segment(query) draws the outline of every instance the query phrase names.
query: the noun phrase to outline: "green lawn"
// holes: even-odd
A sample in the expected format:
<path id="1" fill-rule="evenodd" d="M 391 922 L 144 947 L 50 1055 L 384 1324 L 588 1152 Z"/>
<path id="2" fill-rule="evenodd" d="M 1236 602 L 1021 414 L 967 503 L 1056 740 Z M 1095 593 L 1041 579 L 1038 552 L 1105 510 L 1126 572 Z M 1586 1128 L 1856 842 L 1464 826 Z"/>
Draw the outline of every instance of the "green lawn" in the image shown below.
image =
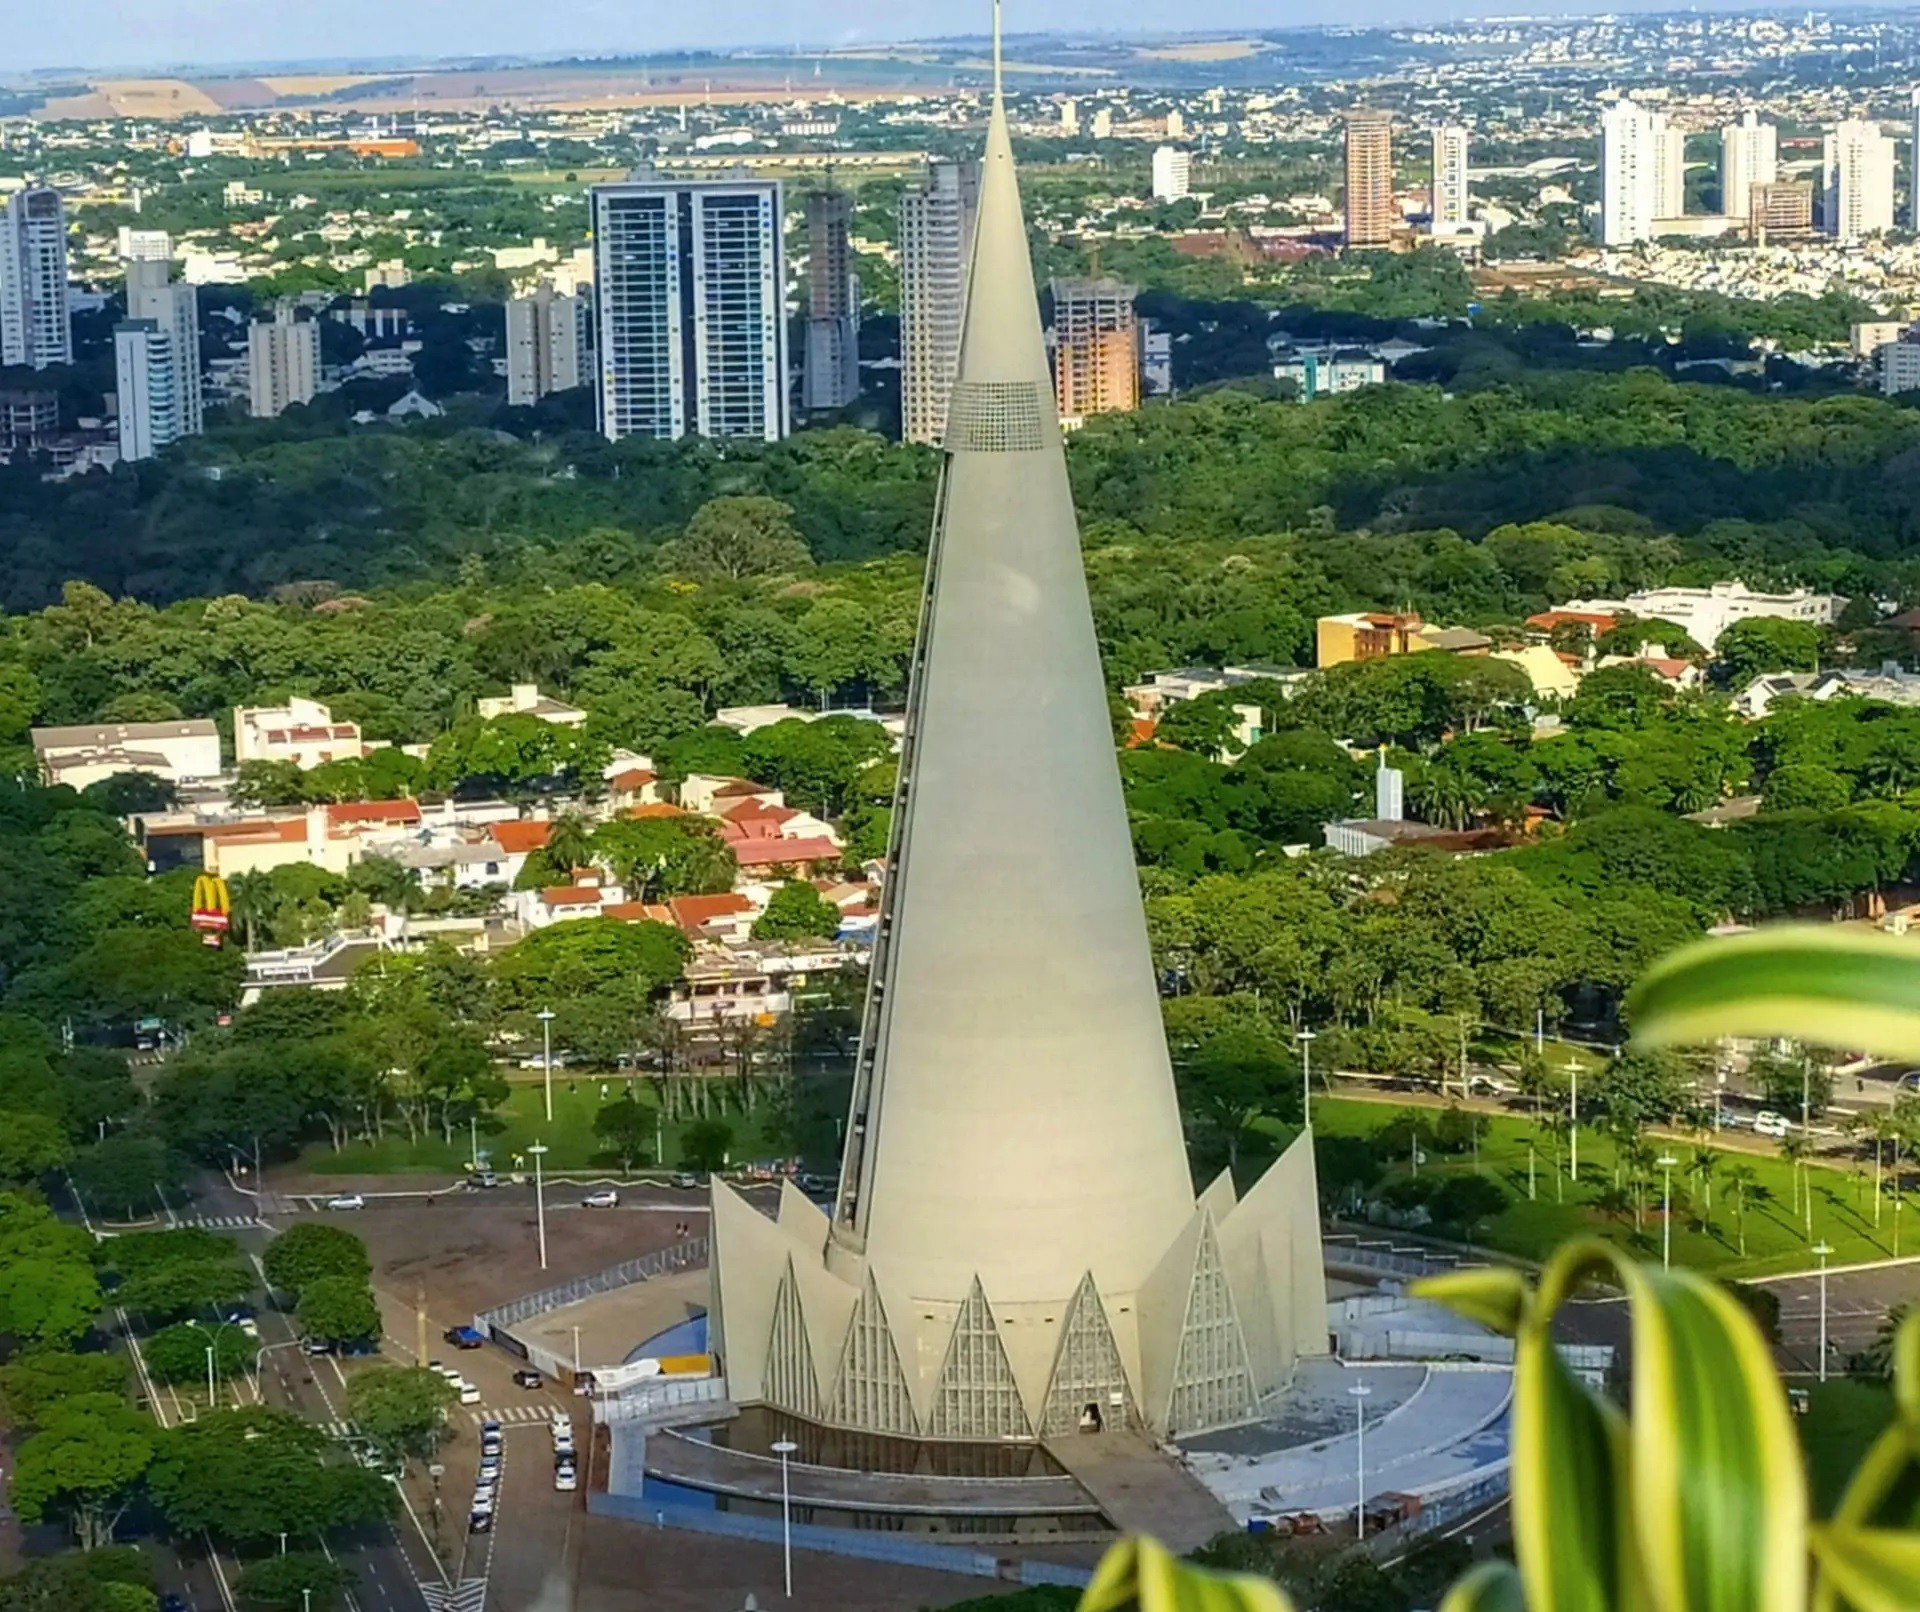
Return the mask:
<path id="1" fill-rule="evenodd" d="M 1880 1227 L 1873 1226 L 1870 1180 L 1817 1165 L 1807 1172 L 1813 1184 L 1813 1238 L 1807 1238 L 1804 1219 L 1793 1214 L 1792 1166 L 1779 1156 L 1717 1150 L 1723 1162 L 1713 1189 L 1711 1216 L 1705 1213 L 1704 1197 L 1679 1167 L 1673 1171 L 1673 1261 L 1724 1274 L 1760 1275 L 1813 1266 L 1810 1242 L 1827 1241 L 1835 1265 L 1886 1258 L 1894 1254 L 1892 1201 L 1883 1203 Z M 1609 1203 L 1615 1187 L 1613 1145 L 1600 1131 L 1582 1126 L 1579 1142 L 1580 1178 L 1573 1183 L 1558 1175 L 1545 1146 L 1536 1151 L 1534 1199 L 1527 1199 L 1529 1122 L 1517 1117 L 1493 1117 L 1480 1149 L 1479 1168 L 1511 1194 L 1507 1209 L 1478 1228 L 1476 1243 L 1531 1260 L 1544 1259 L 1557 1244 L 1576 1234 L 1597 1234 L 1630 1247 L 1643 1257 L 1661 1255 L 1660 1180 L 1655 1176 L 1642 1227 L 1636 1232 L 1631 1213 Z M 1373 1137 L 1407 1110 L 1391 1103 L 1315 1098 L 1315 1128 L 1325 1135 Z M 1725 1169 L 1732 1162 L 1749 1164 L 1758 1178 L 1745 1214 L 1746 1256 L 1739 1253 L 1734 1199 L 1726 1188 Z M 1429 1147 L 1420 1174 L 1471 1171 L 1476 1166 L 1469 1155 L 1444 1155 Z M 1900 1253 L 1920 1255 L 1920 1201 L 1903 1212 Z M 1654 1139 L 1684 1163 L 1693 1156 L 1695 1143 Z M 1414 1173 L 1411 1159 L 1397 1156 L 1389 1165 L 1389 1179 Z M 1439 1111 L 1419 1110 L 1431 1122 Z"/>
<path id="2" fill-rule="evenodd" d="M 1895 1418 L 1891 1388 L 1883 1383 L 1835 1379 L 1823 1384 L 1808 1384 L 1810 1403 L 1808 1412 L 1796 1420 L 1806 1458 L 1814 1515 L 1829 1516 L 1871 1443 Z"/>
<path id="3" fill-rule="evenodd" d="M 584 1074 L 571 1078 L 555 1074 L 553 1122 L 545 1121 L 541 1082 L 516 1082 L 490 1133 L 485 1123 L 479 1128 L 479 1146 L 502 1172 L 514 1168 L 514 1156 L 536 1140 L 546 1142 L 545 1169 L 550 1173 L 605 1169 L 602 1144 L 591 1129 L 604 1084 L 609 1100 L 625 1095 L 625 1078 Z M 337 1153 L 322 1143 L 308 1148 L 300 1159 L 301 1170 L 316 1174 L 352 1175 L 417 1172 L 442 1176 L 466 1170 L 470 1155 L 468 1131 L 457 1128 L 449 1145 L 437 1130 L 416 1144 L 394 1126 L 375 1144 L 350 1146 Z M 783 1151 L 765 1135 L 760 1123 L 764 1110 L 751 1117 L 731 1111 L 719 1116 L 734 1130 L 732 1157 L 736 1163 L 771 1157 Z M 679 1126 L 670 1122 L 661 1127 L 666 1166 L 680 1164 Z M 649 1083 L 638 1080 L 635 1094 L 644 1105 L 654 1101 Z"/>

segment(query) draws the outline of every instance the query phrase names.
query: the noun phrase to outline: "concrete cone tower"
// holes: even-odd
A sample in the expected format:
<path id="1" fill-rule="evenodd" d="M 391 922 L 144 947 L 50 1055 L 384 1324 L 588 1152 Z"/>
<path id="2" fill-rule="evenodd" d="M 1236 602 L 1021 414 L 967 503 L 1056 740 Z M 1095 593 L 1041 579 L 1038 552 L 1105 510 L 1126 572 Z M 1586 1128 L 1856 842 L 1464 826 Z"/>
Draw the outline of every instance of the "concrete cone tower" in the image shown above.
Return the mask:
<path id="1" fill-rule="evenodd" d="M 1303 1351 L 1325 1350 L 1325 1308 L 1310 1148 L 1297 1144 L 1243 1203 L 1223 1177 L 1196 1203 L 1185 1156 L 999 78 L 999 15 L 995 11 L 995 79 L 963 333 L 901 757 L 892 842 L 839 1189 L 831 1221 L 790 1189 L 775 1225 L 716 1183 L 714 1329 L 732 1397 L 870 1431 L 957 1440 L 1047 1436 L 1094 1419 L 1182 1432 L 1249 1419 Z"/>

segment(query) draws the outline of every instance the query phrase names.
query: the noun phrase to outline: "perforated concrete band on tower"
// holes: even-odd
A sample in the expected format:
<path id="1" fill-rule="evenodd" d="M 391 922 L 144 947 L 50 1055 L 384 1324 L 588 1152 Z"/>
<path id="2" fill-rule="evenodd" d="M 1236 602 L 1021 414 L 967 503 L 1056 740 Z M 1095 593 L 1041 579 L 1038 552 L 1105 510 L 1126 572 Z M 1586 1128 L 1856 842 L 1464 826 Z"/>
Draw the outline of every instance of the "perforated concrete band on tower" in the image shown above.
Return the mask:
<path id="1" fill-rule="evenodd" d="M 775 1221 L 714 1182 L 712 1334 L 732 1399 L 866 1432 L 935 1439 L 1039 1438 L 1095 1420 L 1176 1435 L 1250 1420 L 1305 1354 L 1326 1351 L 1325 1293 L 1311 1147 L 1300 1139 L 1243 1199 L 1224 1175 L 1194 1200 L 1125 813 L 1005 113 L 997 90 L 985 151 L 966 312 L 909 701 L 891 848 L 839 1190 L 831 1217 L 787 1186 Z"/>

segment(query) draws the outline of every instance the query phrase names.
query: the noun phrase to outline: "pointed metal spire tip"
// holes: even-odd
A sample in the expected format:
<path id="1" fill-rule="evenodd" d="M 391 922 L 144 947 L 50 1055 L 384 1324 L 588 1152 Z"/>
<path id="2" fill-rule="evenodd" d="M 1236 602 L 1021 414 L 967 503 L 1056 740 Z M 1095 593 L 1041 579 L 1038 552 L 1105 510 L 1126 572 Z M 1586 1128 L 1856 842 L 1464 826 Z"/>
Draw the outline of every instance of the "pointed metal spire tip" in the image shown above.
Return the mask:
<path id="1" fill-rule="evenodd" d="M 1002 0 L 994 0 L 993 9 L 992 47 L 993 93 L 996 106 L 1003 100 L 1002 18 Z"/>

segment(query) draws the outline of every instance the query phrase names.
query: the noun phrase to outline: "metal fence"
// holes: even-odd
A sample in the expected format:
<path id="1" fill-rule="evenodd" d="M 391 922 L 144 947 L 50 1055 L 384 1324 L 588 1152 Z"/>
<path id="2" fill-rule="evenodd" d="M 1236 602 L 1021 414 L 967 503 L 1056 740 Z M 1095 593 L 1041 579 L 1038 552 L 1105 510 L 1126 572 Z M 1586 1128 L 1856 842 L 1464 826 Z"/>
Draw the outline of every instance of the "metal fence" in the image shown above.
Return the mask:
<path id="1" fill-rule="evenodd" d="M 1503 1460 L 1494 1468 L 1459 1487 L 1425 1501 L 1417 1514 L 1370 1535 L 1364 1546 L 1372 1556 L 1390 1560 L 1399 1556 L 1417 1539 L 1458 1522 L 1490 1506 L 1507 1495 L 1509 1484 L 1509 1463 Z"/>
<path id="2" fill-rule="evenodd" d="M 726 1403 L 728 1385 L 723 1377 L 677 1379 L 656 1379 L 622 1391 L 616 1395 L 591 1401 L 594 1421 L 604 1424 L 646 1422 L 673 1415 L 686 1408 Z"/>
<path id="3" fill-rule="evenodd" d="M 1485 1261 L 1476 1260 L 1419 1245 L 1395 1243 L 1389 1239 L 1363 1240 L 1354 1235 L 1330 1234 L 1324 1238 L 1325 1259 L 1327 1264 L 1395 1276 L 1420 1277 L 1484 1265 Z"/>
<path id="4" fill-rule="evenodd" d="M 505 1332 L 519 1322 L 619 1288 L 677 1272 L 705 1267 L 709 1257 L 709 1240 L 703 1236 L 519 1298 L 489 1310 L 475 1313 L 473 1328 L 483 1334 Z"/>
<path id="5" fill-rule="evenodd" d="M 790 1532 L 795 1548 L 1026 1585 L 1053 1584 L 1082 1589 L 1091 1579 L 1091 1570 L 1047 1562 L 1007 1557 L 967 1547 L 957 1538 L 954 1544 L 935 1543 L 925 1537 L 795 1523 Z M 776 1544 L 783 1538 L 781 1517 L 721 1511 L 604 1492 L 589 1492 L 588 1511 L 648 1525 Z"/>

